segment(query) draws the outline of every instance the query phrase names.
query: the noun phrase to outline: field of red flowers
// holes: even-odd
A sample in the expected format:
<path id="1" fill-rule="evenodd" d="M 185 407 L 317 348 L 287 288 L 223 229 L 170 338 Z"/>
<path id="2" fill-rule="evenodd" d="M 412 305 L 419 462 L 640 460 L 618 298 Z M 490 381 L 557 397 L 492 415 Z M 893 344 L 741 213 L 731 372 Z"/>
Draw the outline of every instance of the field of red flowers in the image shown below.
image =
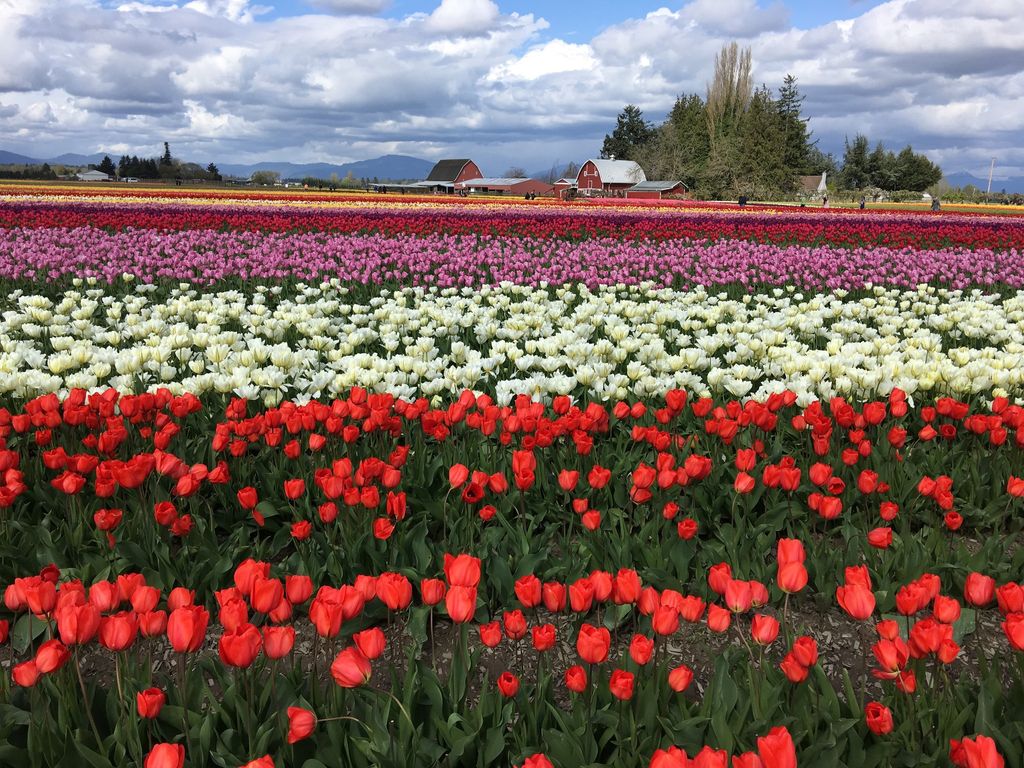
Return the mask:
<path id="1" fill-rule="evenodd" d="M 492 390 L 447 397 L 403 396 L 353 386 L 340 395 L 265 402 L 210 390 L 199 396 L 163 385 L 130 392 L 101 386 L 29 396 L 4 394 L 0 415 L 0 766 L 302 766 L 434 766 L 789 768 L 796 766 L 1014 766 L 1024 764 L 1024 454 L 1024 410 L 1015 392 L 970 396 L 890 390 L 874 397 L 801 397 L 784 387 L 770 397 L 744 400 L 667 386 L 658 394 L 601 400 L 584 392 L 500 400 Z M 964 221 L 926 235 L 1006 248 L 1019 234 Z M 906 221 L 858 223 L 856 231 L 911 247 L 923 236 Z M 54 225 L 57 212 L 38 202 L 27 208 L 0 204 L 0 220 L 26 227 Z M 229 212 L 154 210 L 168 228 L 221 226 Z M 463 212 L 408 219 L 420 227 L 496 226 L 491 219 Z M 744 217 L 713 237 L 736 238 L 740 223 L 772 236 L 774 223 Z M 125 209 L 98 210 L 90 226 L 124 226 Z M 277 212 L 283 223 L 333 214 Z M 581 236 L 575 221 L 551 224 L 563 236 Z M 94 216 L 77 203 L 63 207 L 65 216 Z M 689 222 L 705 234 L 716 224 Z"/>

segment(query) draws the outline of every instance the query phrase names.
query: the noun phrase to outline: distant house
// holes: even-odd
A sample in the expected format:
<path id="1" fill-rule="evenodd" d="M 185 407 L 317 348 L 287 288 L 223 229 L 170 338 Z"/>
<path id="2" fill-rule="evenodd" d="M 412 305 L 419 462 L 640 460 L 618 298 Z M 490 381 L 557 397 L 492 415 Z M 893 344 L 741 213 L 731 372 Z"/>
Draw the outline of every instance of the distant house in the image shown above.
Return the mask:
<path id="1" fill-rule="evenodd" d="M 667 180 L 652 180 L 640 182 L 626 190 L 625 196 L 630 199 L 662 199 L 663 197 L 685 195 L 688 191 L 686 187 L 681 181 Z"/>
<path id="2" fill-rule="evenodd" d="M 598 194 L 608 194 L 621 195 L 628 189 L 641 182 L 646 181 L 646 176 L 643 170 L 636 162 L 623 160 L 607 159 L 591 159 L 582 165 L 576 178 L 576 185 L 579 193 L 587 195 Z"/>
<path id="3" fill-rule="evenodd" d="M 381 192 L 425 193 L 427 192 L 452 194 L 456 192 L 456 184 L 472 179 L 484 177 L 476 163 L 469 159 L 444 159 L 437 162 L 425 180 L 411 183 L 380 183 L 373 186 L 375 190 Z"/>
<path id="4" fill-rule="evenodd" d="M 576 178 L 563 178 L 554 181 L 553 190 L 554 194 L 557 199 L 564 200 L 571 199 L 574 195 L 576 191 Z"/>
<path id="5" fill-rule="evenodd" d="M 523 196 L 527 194 L 542 195 L 551 195 L 554 186 L 538 180 L 526 178 L 473 178 L 455 183 L 455 190 L 482 194 Z"/>
<path id="6" fill-rule="evenodd" d="M 799 193 L 805 196 L 812 196 L 824 194 L 827 190 L 826 184 L 827 178 L 827 172 L 823 172 L 820 177 L 816 175 L 804 176 L 799 176 Z"/>
<path id="7" fill-rule="evenodd" d="M 111 176 L 103 172 L 96 170 L 89 170 L 87 171 L 79 172 L 76 176 L 77 180 L 81 181 L 98 182 L 108 182 L 112 180 Z"/>

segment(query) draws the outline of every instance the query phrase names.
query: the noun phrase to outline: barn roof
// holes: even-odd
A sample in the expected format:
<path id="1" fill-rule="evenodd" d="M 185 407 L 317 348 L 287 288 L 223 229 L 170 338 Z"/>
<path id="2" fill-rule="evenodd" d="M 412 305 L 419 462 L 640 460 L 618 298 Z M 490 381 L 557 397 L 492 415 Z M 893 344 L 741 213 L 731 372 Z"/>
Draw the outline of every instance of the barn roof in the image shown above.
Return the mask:
<path id="1" fill-rule="evenodd" d="M 465 166 L 471 162 L 471 159 L 442 159 L 436 163 L 427 177 L 426 181 L 449 182 L 454 182 Z"/>
<path id="2" fill-rule="evenodd" d="M 665 192 L 678 187 L 686 188 L 682 181 L 674 180 L 648 180 L 636 184 L 627 191 L 650 191 Z"/>
<path id="3" fill-rule="evenodd" d="M 603 184 L 633 184 L 646 181 L 646 176 L 642 168 L 634 161 L 604 159 L 592 159 L 588 161 L 596 166 Z"/>
<path id="4" fill-rule="evenodd" d="M 800 190 L 806 194 L 823 191 L 826 177 L 826 173 L 819 175 L 814 175 L 800 176 L 799 179 Z"/>
<path id="5" fill-rule="evenodd" d="M 525 177 L 497 177 L 495 178 L 478 178 L 470 179 L 459 183 L 463 186 L 513 186 L 520 183 L 534 181 Z"/>

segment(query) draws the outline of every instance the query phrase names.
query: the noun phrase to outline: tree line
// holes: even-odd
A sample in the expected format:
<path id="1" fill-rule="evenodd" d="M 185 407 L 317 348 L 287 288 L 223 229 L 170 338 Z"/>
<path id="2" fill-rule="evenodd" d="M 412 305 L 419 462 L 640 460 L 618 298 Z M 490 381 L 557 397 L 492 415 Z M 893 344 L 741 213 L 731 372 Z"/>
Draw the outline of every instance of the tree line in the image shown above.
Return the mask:
<path id="1" fill-rule="evenodd" d="M 760 199 L 794 196 L 801 191 L 800 177 L 827 173 L 845 189 L 923 190 L 941 179 L 941 168 L 907 146 L 896 155 L 878 144 L 872 152 L 867 138 L 858 134 L 852 143 L 848 141 L 842 164 L 818 148 L 801 110 L 804 99 L 793 75 L 787 75 L 776 93 L 763 84 L 755 89 L 751 75 L 751 51 L 734 43 L 724 46 L 715 59 L 714 73 L 704 95 L 693 93 L 680 95 L 663 123 L 656 125 L 646 120 L 640 108 L 630 104 L 619 114 L 614 130 L 605 137 L 600 156 L 638 161 L 650 179 L 680 179 L 697 198 L 725 199 L 745 195 Z"/>

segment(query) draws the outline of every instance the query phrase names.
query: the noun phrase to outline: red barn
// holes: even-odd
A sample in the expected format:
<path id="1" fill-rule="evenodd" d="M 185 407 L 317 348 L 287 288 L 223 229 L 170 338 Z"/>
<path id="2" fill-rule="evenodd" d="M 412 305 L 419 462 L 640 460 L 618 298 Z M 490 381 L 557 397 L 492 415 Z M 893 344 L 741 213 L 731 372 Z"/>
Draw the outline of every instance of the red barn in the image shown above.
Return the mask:
<path id="1" fill-rule="evenodd" d="M 554 196 L 560 200 L 567 200 L 572 198 L 576 192 L 576 182 L 575 178 L 561 178 L 554 182 L 553 188 Z"/>
<path id="2" fill-rule="evenodd" d="M 621 195 L 628 189 L 640 182 L 646 181 L 646 177 L 642 168 L 635 162 L 631 161 L 608 159 L 591 159 L 582 165 L 576 179 L 576 185 L 579 193 L 584 195 L 603 194 Z"/>
<path id="3" fill-rule="evenodd" d="M 468 180 L 483 177 L 482 171 L 471 159 L 443 159 L 436 163 L 424 183 L 445 187 L 449 191 L 453 190 L 455 185 Z"/>
<path id="4" fill-rule="evenodd" d="M 473 193 L 500 195 L 510 195 L 523 196 L 529 194 L 545 196 L 552 194 L 553 186 L 538 180 L 526 178 L 475 178 L 456 183 L 455 187 L 458 192 L 463 190 Z"/>

